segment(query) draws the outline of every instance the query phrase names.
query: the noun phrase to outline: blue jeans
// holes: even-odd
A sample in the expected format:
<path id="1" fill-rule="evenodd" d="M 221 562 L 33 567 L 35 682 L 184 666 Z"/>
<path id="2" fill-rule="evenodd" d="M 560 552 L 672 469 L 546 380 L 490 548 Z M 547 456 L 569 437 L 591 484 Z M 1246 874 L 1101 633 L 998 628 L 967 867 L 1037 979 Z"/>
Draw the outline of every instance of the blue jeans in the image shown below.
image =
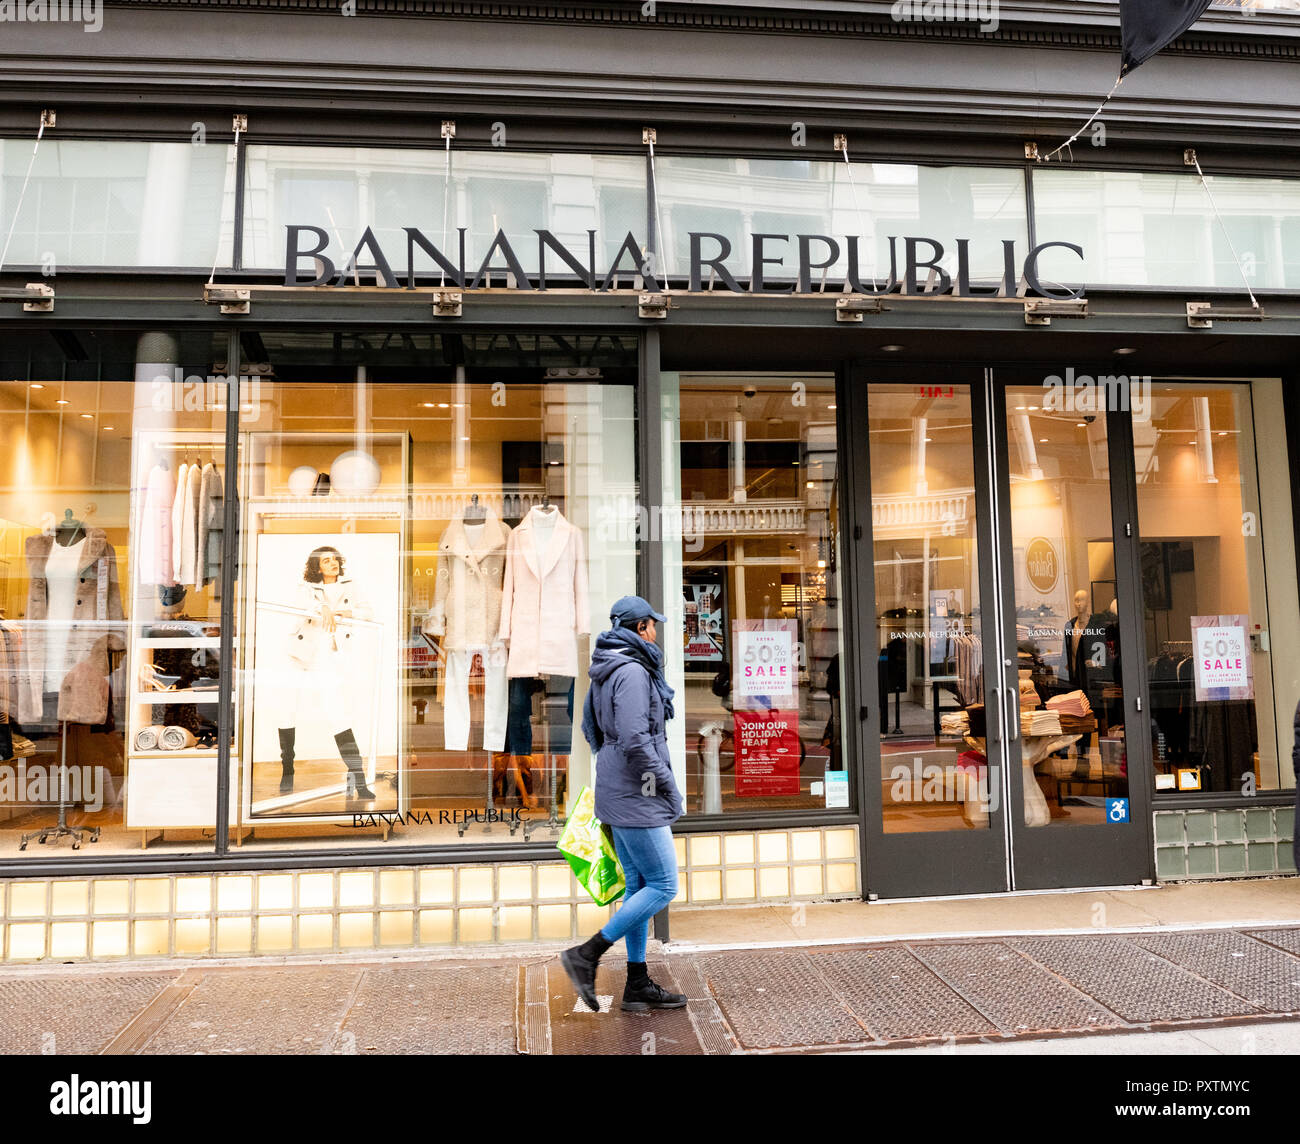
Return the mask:
<path id="1" fill-rule="evenodd" d="M 677 860 L 670 826 L 636 828 L 612 826 L 616 852 L 625 874 L 626 888 L 621 907 L 600 931 L 611 944 L 625 937 L 628 962 L 645 963 L 648 921 L 671 901 L 677 892 Z"/>

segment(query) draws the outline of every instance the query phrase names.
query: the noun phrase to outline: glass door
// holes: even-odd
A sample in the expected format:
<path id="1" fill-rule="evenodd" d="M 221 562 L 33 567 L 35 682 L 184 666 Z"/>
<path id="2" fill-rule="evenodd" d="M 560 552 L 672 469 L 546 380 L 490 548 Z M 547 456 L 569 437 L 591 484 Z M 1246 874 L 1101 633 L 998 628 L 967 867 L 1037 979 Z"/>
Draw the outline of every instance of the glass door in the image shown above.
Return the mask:
<path id="1" fill-rule="evenodd" d="M 998 662 L 999 612 L 993 567 L 992 478 L 985 413 L 986 389 L 980 371 L 928 373 L 910 378 L 866 368 L 849 379 L 847 425 L 866 426 L 851 454 L 858 520 L 871 523 L 854 547 L 860 637 L 857 646 L 864 785 L 867 890 L 883 898 L 1005 890 L 1010 882 L 1006 833 L 1000 674 L 987 666 Z"/>
<path id="2" fill-rule="evenodd" d="M 1132 433 L 1127 382 L 1076 394 L 1049 370 L 1020 373 L 936 370 L 910 375 L 864 365 L 846 378 L 844 432 L 856 442 L 846 457 L 857 522 L 850 581 L 859 633 L 856 649 L 867 891 L 882 898 L 1135 883 L 1151 876 L 1150 721 L 1144 707 Z"/>
<path id="3" fill-rule="evenodd" d="M 996 557 L 1004 597 L 1001 674 L 1005 713 L 1013 888 L 1135 884 L 1151 874 L 1148 713 L 1143 711 L 1132 477 L 1132 427 L 1128 379 L 1108 379 L 1102 388 L 1081 377 L 1079 384 L 1043 372 L 1021 378 L 997 373 L 990 406 L 998 471 L 999 531 Z"/>

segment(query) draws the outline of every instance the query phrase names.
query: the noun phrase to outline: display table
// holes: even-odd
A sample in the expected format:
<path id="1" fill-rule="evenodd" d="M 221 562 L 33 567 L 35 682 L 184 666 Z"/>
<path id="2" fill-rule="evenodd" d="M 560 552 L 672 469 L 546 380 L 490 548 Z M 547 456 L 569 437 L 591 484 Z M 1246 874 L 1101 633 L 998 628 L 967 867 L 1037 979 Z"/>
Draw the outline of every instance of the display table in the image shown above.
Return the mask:
<path id="1" fill-rule="evenodd" d="M 1023 772 L 1024 823 L 1030 827 L 1047 826 L 1051 820 L 1050 808 L 1034 774 L 1034 768 L 1055 752 L 1067 748 L 1082 738 L 1080 734 L 1043 736 L 1020 736 L 1017 741 L 1021 751 Z M 973 826 L 982 828 L 988 825 L 987 807 L 967 801 L 964 805 L 964 817 Z M 965 736 L 966 743 L 987 757 L 985 739 Z"/>

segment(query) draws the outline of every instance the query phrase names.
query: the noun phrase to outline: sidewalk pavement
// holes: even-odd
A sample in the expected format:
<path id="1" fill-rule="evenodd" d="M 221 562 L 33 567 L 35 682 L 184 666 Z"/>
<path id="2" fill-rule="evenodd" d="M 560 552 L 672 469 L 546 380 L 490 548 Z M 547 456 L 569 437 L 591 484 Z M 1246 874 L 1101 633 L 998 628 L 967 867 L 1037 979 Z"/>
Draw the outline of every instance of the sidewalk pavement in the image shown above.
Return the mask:
<path id="1" fill-rule="evenodd" d="M 0 971 L 0 1053 L 213 1054 L 721 1054 L 813 1051 L 1159 1053 L 1295 1053 L 1300 1045 L 1300 879 L 941 901 L 674 912 L 672 942 L 651 949 L 651 975 L 689 996 L 687 1009 L 647 1014 L 620 1013 L 623 961 L 607 955 L 598 984 L 606 1013 L 590 1014 L 578 1002 L 550 945 L 361 957 L 38 965 Z"/>

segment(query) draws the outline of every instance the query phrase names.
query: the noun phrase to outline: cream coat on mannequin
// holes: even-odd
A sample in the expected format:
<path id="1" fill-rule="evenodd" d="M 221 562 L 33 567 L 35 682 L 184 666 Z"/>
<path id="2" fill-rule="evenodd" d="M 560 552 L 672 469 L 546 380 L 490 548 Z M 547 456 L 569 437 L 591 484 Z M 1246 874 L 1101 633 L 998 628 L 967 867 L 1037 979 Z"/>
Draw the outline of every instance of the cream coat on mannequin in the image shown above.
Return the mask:
<path id="1" fill-rule="evenodd" d="M 546 674 L 576 677 L 578 673 L 577 636 L 590 633 L 587 572 L 584 540 L 580 531 L 555 510 L 554 530 L 543 552 L 539 554 L 535 524 L 537 514 L 546 511 L 534 506 L 509 537 L 503 589 L 500 638 L 509 642 L 507 673 L 510 678 L 534 677 Z"/>
<path id="2" fill-rule="evenodd" d="M 474 541 L 469 537 L 478 530 L 473 525 L 467 530 L 461 515 L 450 522 L 439 543 L 434 601 L 423 625 L 424 633 L 442 638 L 444 647 L 453 650 L 487 646 L 497 642 L 501 625 L 502 595 L 509 537 L 512 531 L 488 508 L 480 533 Z"/>

